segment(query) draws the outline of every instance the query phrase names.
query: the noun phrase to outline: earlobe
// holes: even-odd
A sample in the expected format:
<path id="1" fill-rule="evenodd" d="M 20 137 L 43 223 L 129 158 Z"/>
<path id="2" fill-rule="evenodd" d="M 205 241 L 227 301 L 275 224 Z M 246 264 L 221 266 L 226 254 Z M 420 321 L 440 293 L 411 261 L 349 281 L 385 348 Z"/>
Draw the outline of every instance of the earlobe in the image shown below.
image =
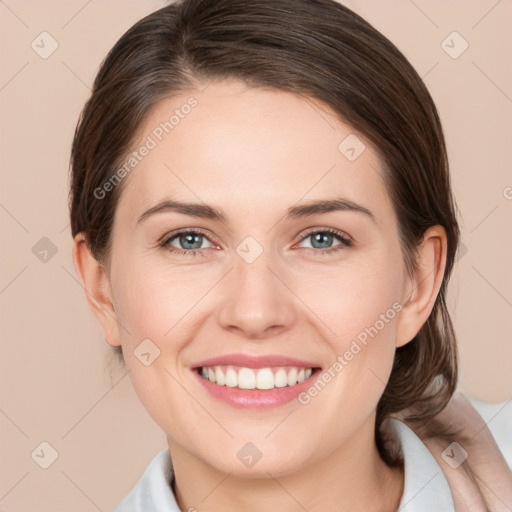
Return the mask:
<path id="1" fill-rule="evenodd" d="M 425 233 L 417 252 L 414 271 L 407 284 L 407 288 L 404 292 L 403 301 L 404 306 L 399 317 L 396 341 L 396 347 L 403 346 L 413 339 L 427 320 L 433 308 L 443 281 L 446 264 L 447 242 L 445 229 L 441 226 L 437 225 L 429 228 Z"/>
<path id="2" fill-rule="evenodd" d="M 105 269 L 93 255 L 86 239 L 82 232 L 75 236 L 73 243 L 73 260 L 76 271 L 86 294 L 86 298 L 92 311 L 100 323 L 104 334 L 105 340 L 112 346 L 120 346 L 119 332 L 116 315 L 111 290 L 110 283 Z"/>

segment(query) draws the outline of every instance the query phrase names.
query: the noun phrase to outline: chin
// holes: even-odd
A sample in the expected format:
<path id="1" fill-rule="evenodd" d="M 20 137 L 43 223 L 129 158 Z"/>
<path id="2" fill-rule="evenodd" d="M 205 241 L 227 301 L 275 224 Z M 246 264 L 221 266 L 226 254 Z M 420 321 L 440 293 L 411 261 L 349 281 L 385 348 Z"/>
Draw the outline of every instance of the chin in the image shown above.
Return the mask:
<path id="1" fill-rule="evenodd" d="M 212 452 L 207 453 L 207 457 L 203 458 L 204 462 L 223 473 L 229 473 L 232 477 L 247 478 L 269 478 L 269 473 L 274 477 L 280 477 L 295 473 L 305 467 L 307 463 L 307 457 L 304 453 L 303 457 L 295 451 L 287 454 L 275 447 L 258 449 L 254 444 L 248 442 L 243 444 L 241 448 L 231 449 L 227 449 L 226 452 L 233 453 L 234 456 L 227 457 L 221 453 L 216 459 L 212 459 Z"/>

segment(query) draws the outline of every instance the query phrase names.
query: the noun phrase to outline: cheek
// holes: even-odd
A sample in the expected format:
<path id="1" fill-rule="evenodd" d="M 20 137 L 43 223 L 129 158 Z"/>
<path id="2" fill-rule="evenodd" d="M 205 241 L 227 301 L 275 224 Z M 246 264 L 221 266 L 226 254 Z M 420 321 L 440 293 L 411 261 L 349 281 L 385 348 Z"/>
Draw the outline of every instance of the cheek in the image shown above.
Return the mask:
<path id="1" fill-rule="evenodd" d="M 178 271 L 169 265 L 155 264 L 142 259 L 134 262 L 127 261 L 120 267 L 114 284 L 116 305 L 116 316 L 130 334 L 129 337 L 125 331 L 121 333 L 123 344 L 136 344 L 147 338 L 157 340 L 160 345 L 165 344 L 165 350 L 179 351 L 179 334 L 194 315 L 194 308 L 205 294 L 211 287 L 209 276 L 202 272 L 186 272 Z M 167 343 L 171 338 L 174 343 Z M 211 276 L 213 284 L 215 276 Z"/>
<path id="2" fill-rule="evenodd" d="M 351 263 L 340 267 L 339 272 L 319 272 L 308 280 L 309 285 L 303 285 L 298 292 L 317 317 L 316 324 L 322 333 L 330 354 L 331 362 L 331 375 L 324 377 L 334 384 L 328 386 L 332 392 L 325 393 L 322 400 L 333 400 L 341 395 L 356 408 L 366 404 L 371 408 L 375 406 L 383 391 L 388 380 L 394 359 L 396 335 L 399 315 L 402 308 L 401 301 L 404 279 L 404 268 L 399 250 L 390 250 L 380 251 L 378 256 L 351 260 Z"/>
<path id="3" fill-rule="evenodd" d="M 388 257 L 366 258 L 341 266 L 338 271 L 331 269 L 319 271 L 311 275 L 297 287 L 297 294 L 302 297 L 316 317 L 321 320 L 322 330 L 332 347 L 338 353 L 345 351 L 352 340 L 359 339 L 363 344 L 366 339 L 377 338 L 394 342 L 394 337 L 403 287 L 403 269 L 401 265 L 391 262 L 402 261 L 390 251 Z"/>
<path id="4" fill-rule="evenodd" d="M 391 261 L 401 261 L 390 254 L 388 258 L 350 265 L 328 279 L 316 274 L 316 287 L 302 287 L 304 300 L 317 316 L 316 324 L 321 332 L 330 354 L 330 362 L 309 389 L 299 397 L 299 402 L 305 406 L 314 408 L 317 421 L 326 426 L 332 439 L 340 443 L 350 430 L 363 423 L 375 409 L 388 381 L 394 359 L 396 334 L 399 315 L 402 308 L 400 303 L 403 280 L 403 269 L 398 265 L 390 265 Z M 340 414 L 340 408 L 332 405 L 339 404 L 345 414 Z"/>
<path id="5" fill-rule="evenodd" d="M 183 432 L 191 431 L 186 418 L 201 417 L 202 412 L 183 387 L 183 376 L 180 364 L 180 354 L 193 332 L 194 307 L 209 288 L 203 276 L 201 282 L 194 276 L 170 271 L 164 266 L 140 261 L 119 260 L 116 273 L 112 276 L 116 313 L 119 323 L 125 361 L 134 390 L 143 406 L 156 423 L 167 433 L 172 433 L 174 438 L 180 438 Z"/>

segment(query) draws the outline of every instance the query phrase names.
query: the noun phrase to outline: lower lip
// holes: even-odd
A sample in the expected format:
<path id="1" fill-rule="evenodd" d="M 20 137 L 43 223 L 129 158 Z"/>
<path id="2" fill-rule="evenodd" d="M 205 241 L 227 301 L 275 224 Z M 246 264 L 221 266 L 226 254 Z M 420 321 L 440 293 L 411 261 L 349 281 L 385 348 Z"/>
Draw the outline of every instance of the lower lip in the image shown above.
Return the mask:
<path id="1" fill-rule="evenodd" d="M 221 400 L 233 407 L 240 408 L 262 409 L 276 407 L 287 403 L 297 398 L 298 395 L 310 387 L 321 370 L 317 368 L 313 372 L 311 376 L 303 381 L 292 386 L 288 386 L 266 390 L 232 388 L 225 385 L 221 386 L 204 378 L 194 369 L 193 372 L 207 391 L 216 398 Z"/>

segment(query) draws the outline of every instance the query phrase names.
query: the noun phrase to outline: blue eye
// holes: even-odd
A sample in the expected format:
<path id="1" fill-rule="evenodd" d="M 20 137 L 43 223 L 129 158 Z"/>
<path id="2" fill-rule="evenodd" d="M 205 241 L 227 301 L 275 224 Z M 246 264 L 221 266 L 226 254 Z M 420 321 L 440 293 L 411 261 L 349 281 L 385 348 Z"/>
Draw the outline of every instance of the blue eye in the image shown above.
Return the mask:
<path id="1" fill-rule="evenodd" d="M 306 247 L 306 249 L 314 252 L 315 253 L 328 254 L 352 246 L 352 241 L 345 235 L 343 233 L 333 229 L 318 229 L 302 235 L 301 242 L 303 242 L 308 239 L 311 239 L 311 247 Z M 339 243 L 335 245 L 332 245 L 333 241 L 337 239 Z"/>
<path id="2" fill-rule="evenodd" d="M 204 239 L 208 240 L 205 234 L 199 231 L 193 231 L 189 230 L 179 232 L 166 239 L 161 245 L 163 247 L 174 253 L 184 254 L 194 256 L 201 254 L 200 250 Z M 177 247 L 171 244 L 176 240 L 181 247 Z"/>
<path id="3" fill-rule="evenodd" d="M 300 242 L 301 243 L 308 239 L 311 239 L 311 246 L 304 248 L 316 254 L 329 254 L 335 251 L 341 250 L 352 246 L 352 240 L 346 235 L 338 230 L 330 229 L 317 229 L 311 230 L 307 233 L 302 235 Z M 197 230 L 182 230 L 165 239 L 160 245 L 167 250 L 172 253 L 190 256 L 196 256 L 205 255 L 202 246 L 205 240 L 212 244 L 204 232 Z M 332 245 L 337 239 L 339 243 Z M 178 248 L 173 242 L 177 242 Z"/>

